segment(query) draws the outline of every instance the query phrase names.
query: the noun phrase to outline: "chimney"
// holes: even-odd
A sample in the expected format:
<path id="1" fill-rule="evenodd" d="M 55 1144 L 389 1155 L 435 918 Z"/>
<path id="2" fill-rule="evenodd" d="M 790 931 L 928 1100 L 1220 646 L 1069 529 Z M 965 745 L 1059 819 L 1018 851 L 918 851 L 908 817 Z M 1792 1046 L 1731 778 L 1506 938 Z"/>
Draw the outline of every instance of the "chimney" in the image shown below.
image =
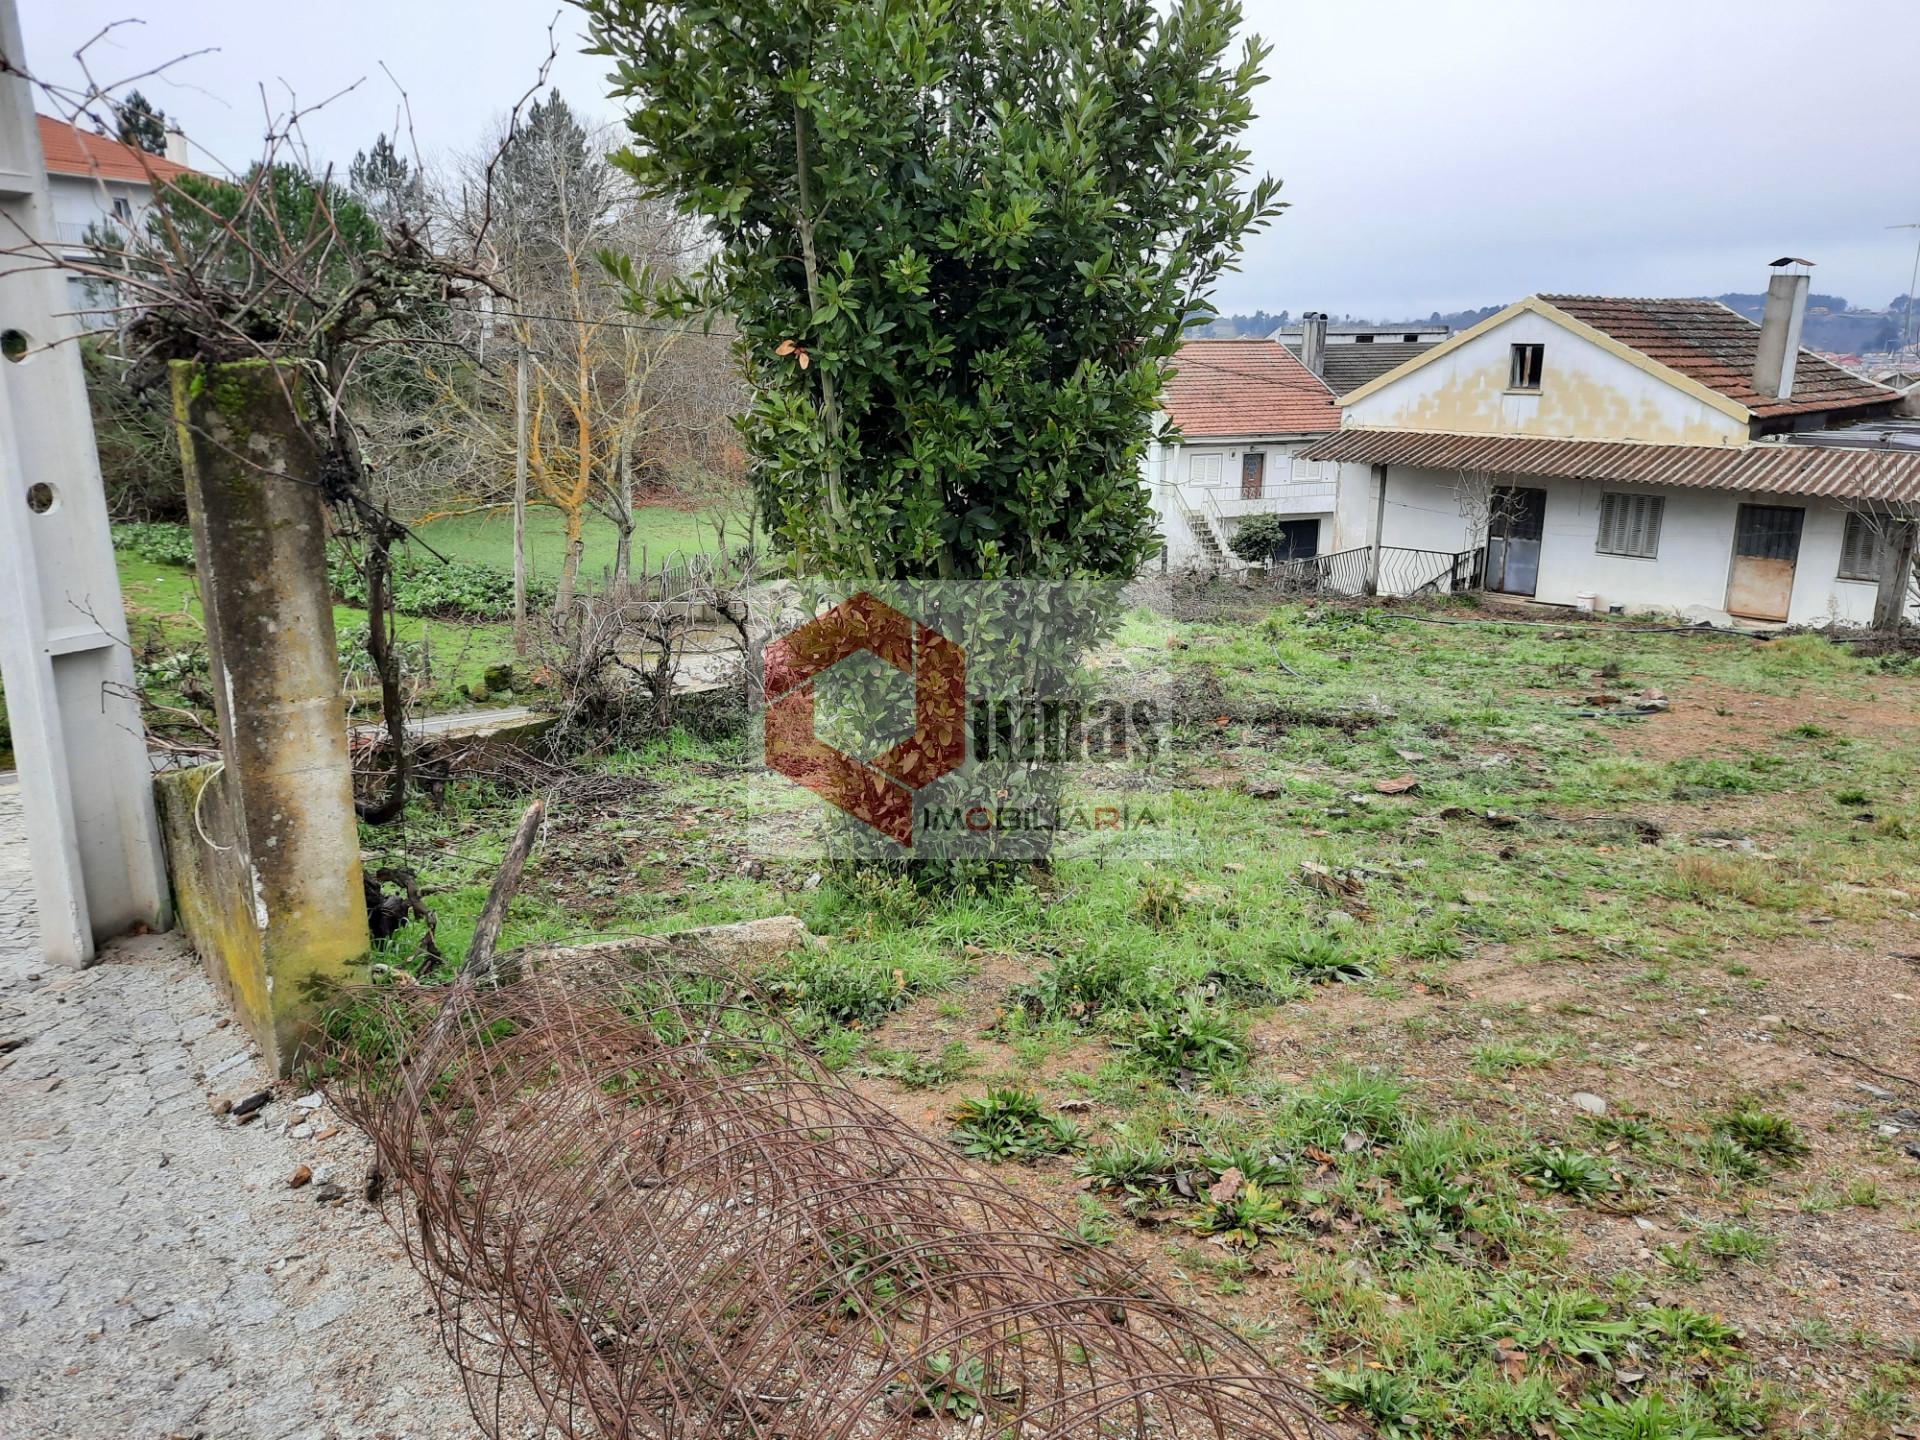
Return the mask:
<path id="1" fill-rule="evenodd" d="M 170 162 L 184 166 L 190 165 L 188 140 L 182 130 L 170 126 L 165 132 L 165 141 L 164 158 Z"/>
<path id="2" fill-rule="evenodd" d="M 1328 317 L 1324 312 L 1305 312 L 1302 317 L 1300 359 L 1305 366 L 1316 375 L 1323 375 L 1326 349 Z"/>
<path id="3" fill-rule="evenodd" d="M 1754 386 L 1761 395 L 1784 399 L 1792 394 L 1811 277 L 1805 270 L 1812 262 L 1787 257 L 1773 262 L 1774 274 L 1770 277 L 1753 375 Z"/>

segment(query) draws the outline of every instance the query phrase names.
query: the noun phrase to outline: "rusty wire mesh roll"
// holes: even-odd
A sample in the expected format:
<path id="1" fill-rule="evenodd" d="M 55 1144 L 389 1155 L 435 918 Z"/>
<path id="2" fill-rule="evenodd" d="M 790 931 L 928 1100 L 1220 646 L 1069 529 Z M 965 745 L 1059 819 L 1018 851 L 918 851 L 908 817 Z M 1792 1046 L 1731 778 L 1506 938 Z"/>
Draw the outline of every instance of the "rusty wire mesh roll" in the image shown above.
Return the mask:
<path id="1" fill-rule="evenodd" d="M 1310 1399 L 1230 1331 L 1170 1299 L 1066 1232 L 1045 1208 L 1024 1200 L 843 1085 L 725 977 L 695 975 L 657 956 L 614 984 L 537 974 L 502 987 L 392 990 L 364 998 L 356 1013 L 357 1044 L 333 1090 L 340 1107 L 373 1136 L 400 1230 L 439 1303 L 446 1338 L 481 1426 L 497 1437 L 528 1396 L 546 1430 L 572 1437 L 801 1437 L 839 1440 L 972 1433 L 1011 1437 L 1302 1437 L 1325 1434 Z"/>

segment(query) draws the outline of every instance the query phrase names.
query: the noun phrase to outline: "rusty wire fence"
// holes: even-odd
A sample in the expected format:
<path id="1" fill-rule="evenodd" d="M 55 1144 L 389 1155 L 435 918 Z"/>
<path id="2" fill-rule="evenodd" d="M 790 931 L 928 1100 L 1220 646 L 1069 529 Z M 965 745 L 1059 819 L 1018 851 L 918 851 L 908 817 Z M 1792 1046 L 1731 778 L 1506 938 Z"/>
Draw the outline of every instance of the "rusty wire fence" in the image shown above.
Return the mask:
<path id="1" fill-rule="evenodd" d="M 726 974 L 688 972 L 683 957 L 655 957 L 613 981 L 536 973 L 506 985 L 385 990 L 357 1003 L 332 1090 L 338 1105 L 374 1138 L 391 1214 L 438 1302 L 444 1333 L 480 1425 L 492 1436 L 521 1433 L 528 1412 L 540 1433 L 610 1440 L 938 1436 L 1304 1438 L 1329 1434 L 1309 1397 L 1231 1331 L 1171 1299 L 1102 1251 L 1073 1239 L 1051 1212 L 981 1175 L 824 1070 Z"/>

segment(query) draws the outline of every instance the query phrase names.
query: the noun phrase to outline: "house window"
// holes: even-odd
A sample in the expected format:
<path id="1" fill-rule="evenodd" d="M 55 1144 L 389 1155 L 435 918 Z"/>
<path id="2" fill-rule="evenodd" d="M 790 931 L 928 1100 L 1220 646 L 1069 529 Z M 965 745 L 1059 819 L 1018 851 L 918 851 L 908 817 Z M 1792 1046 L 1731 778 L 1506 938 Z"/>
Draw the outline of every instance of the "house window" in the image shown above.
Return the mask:
<path id="1" fill-rule="evenodd" d="M 112 211 L 114 218 L 124 224 L 130 222 L 132 218 L 132 210 L 130 202 L 126 197 L 115 197 L 112 202 Z"/>
<path id="2" fill-rule="evenodd" d="M 1240 498 L 1244 500 L 1258 500 L 1264 497 L 1265 452 L 1248 452 L 1243 455 Z"/>
<path id="3" fill-rule="evenodd" d="M 1877 526 L 1871 518 L 1858 512 L 1849 512 L 1846 518 L 1841 559 L 1837 577 L 1847 580 L 1878 582 L 1881 576 L 1885 547 Z"/>
<path id="4" fill-rule="evenodd" d="M 1657 555 L 1665 500 L 1658 496 L 1609 492 L 1602 495 L 1597 545 L 1597 553 L 1654 559 Z"/>
<path id="5" fill-rule="evenodd" d="M 1541 387 L 1544 353 L 1544 344 L 1513 344 L 1511 350 L 1509 389 L 1537 392 Z"/>

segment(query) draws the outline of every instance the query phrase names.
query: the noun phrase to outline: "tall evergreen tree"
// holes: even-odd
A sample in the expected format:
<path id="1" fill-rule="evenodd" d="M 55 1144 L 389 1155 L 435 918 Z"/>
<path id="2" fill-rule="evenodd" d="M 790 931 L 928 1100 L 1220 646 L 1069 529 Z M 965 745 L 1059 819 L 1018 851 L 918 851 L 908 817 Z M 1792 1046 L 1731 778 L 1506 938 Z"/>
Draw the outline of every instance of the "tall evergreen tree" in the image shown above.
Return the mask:
<path id="1" fill-rule="evenodd" d="M 398 220 L 422 216 L 427 208 L 423 178 L 405 156 L 401 155 L 384 132 L 378 135 L 369 150 L 356 152 L 348 171 L 349 188 L 374 216 L 389 225 Z"/>
<path id="2" fill-rule="evenodd" d="M 129 93 L 116 109 L 117 138 L 123 143 L 151 154 L 164 155 L 169 119 L 164 112 L 153 106 L 138 90 Z"/>

